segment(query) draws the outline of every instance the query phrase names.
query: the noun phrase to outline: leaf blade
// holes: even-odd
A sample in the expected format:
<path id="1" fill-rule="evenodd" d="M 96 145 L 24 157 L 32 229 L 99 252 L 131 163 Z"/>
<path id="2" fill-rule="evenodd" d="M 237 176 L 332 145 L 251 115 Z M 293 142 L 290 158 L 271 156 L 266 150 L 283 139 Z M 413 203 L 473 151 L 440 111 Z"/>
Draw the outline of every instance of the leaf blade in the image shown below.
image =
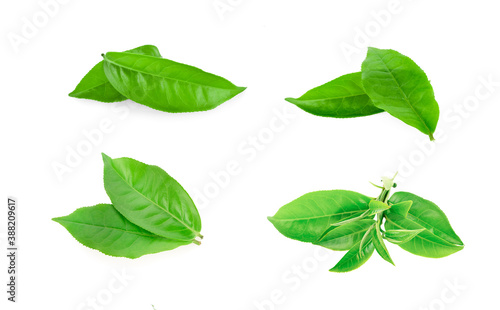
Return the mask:
<path id="1" fill-rule="evenodd" d="M 463 243 L 452 227 L 445 213 L 434 203 L 416 195 L 408 192 L 396 192 L 390 197 L 389 202 L 395 204 L 405 201 L 412 201 L 412 205 L 408 212 L 407 218 L 417 223 L 427 229 L 433 231 L 436 235 L 452 244 L 463 245 Z"/>
<path id="2" fill-rule="evenodd" d="M 382 235 L 380 229 L 378 225 L 376 225 L 375 229 L 371 230 L 372 235 L 372 239 L 373 241 L 374 247 L 378 254 L 386 261 L 395 266 L 395 265 L 382 238 Z"/>
<path id="3" fill-rule="evenodd" d="M 373 215 L 382 212 L 389 209 L 390 207 L 389 205 L 381 201 L 375 200 L 371 200 L 369 204 L 370 213 L 368 214 Z"/>
<path id="4" fill-rule="evenodd" d="M 167 59 L 129 53 L 109 52 L 104 55 L 104 69 L 106 76 L 115 89 L 128 98 L 136 102 L 161 111 L 172 112 L 193 112 L 210 110 L 244 91 L 245 87 L 238 87 L 229 81 L 221 77 L 191 66 L 179 63 Z"/>
<path id="5" fill-rule="evenodd" d="M 409 125 L 414 127 L 434 140 L 433 134 L 436 128 L 439 116 L 439 107 L 434 97 L 434 92 L 430 83 L 424 71 L 411 59 L 393 50 L 383 50 L 369 47 L 366 59 L 362 62 L 362 77 L 363 87 L 375 106 L 386 111 L 393 116 L 399 119 Z"/>
<path id="6" fill-rule="evenodd" d="M 363 237 L 365 233 L 375 222 L 374 220 L 370 219 L 360 220 L 354 221 L 340 226 L 334 229 L 329 232 L 319 240 L 313 243 L 313 244 L 322 246 L 329 249 L 337 251 L 345 251 L 350 249 L 356 244 L 360 242 Z"/>
<path id="7" fill-rule="evenodd" d="M 413 202 L 411 201 L 402 201 L 391 205 L 391 211 L 402 216 L 406 218 L 411 207 Z"/>
<path id="8" fill-rule="evenodd" d="M 356 192 L 340 190 L 333 190 L 329 191 L 320 191 L 308 193 L 281 207 L 274 216 L 268 218 L 278 231 L 285 236 L 292 239 L 305 242 L 312 242 L 317 241 L 332 224 L 359 213 L 360 214 L 368 209 L 368 205 L 370 198 Z"/>
<path id="9" fill-rule="evenodd" d="M 422 229 L 412 230 L 399 229 L 397 230 L 389 230 L 385 231 L 384 236 L 384 238 L 390 242 L 398 245 L 409 241 L 423 231 L 425 231 L 425 228 L 420 228 Z"/>
<path id="10" fill-rule="evenodd" d="M 358 72 L 344 75 L 322 85 L 312 89 L 307 92 L 299 98 L 286 98 L 285 100 L 297 106 L 308 113 L 318 116 L 340 118 L 346 118 L 366 116 L 384 112 L 382 109 L 375 107 L 369 97 L 363 89 L 361 79 L 361 72 Z"/>
<path id="11" fill-rule="evenodd" d="M 342 258 L 334 267 L 329 270 L 332 272 L 342 273 L 352 271 L 358 268 L 364 264 L 370 258 L 374 251 L 374 245 L 371 236 L 361 248 L 359 245 L 359 243 L 355 244 Z"/>
<path id="12" fill-rule="evenodd" d="M 189 241 L 200 235 L 201 225 L 201 220 L 197 209 L 189 195 L 176 180 L 159 167 L 145 164 L 130 158 L 124 158 L 112 159 L 103 153 L 104 169 L 104 187 L 114 206 L 123 216 L 136 225 L 155 234 L 170 239 L 184 241 Z"/>
<path id="13" fill-rule="evenodd" d="M 118 257 L 125 257 L 133 259 L 146 255 L 174 249 L 180 246 L 189 244 L 190 242 L 175 241 L 157 236 L 131 223 L 125 218 L 110 204 L 99 204 L 94 206 L 79 208 L 69 215 L 52 219 L 67 229 L 70 234 L 78 241 L 82 244 L 88 247 L 99 251 L 107 255 Z"/>

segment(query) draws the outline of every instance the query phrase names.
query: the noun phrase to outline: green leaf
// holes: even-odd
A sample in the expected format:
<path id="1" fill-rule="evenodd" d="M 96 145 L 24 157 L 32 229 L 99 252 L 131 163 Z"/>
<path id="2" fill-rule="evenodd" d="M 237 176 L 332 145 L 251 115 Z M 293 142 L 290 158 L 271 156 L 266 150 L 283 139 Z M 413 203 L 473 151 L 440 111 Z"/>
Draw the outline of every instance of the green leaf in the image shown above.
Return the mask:
<path id="1" fill-rule="evenodd" d="M 118 92 L 109 82 L 104 72 L 103 63 L 105 61 L 101 61 L 93 67 L 84 77 L 77 86 L 69 95 L 71 97 L 95 100 L 103 102 L 114 102 L 126 100 L 127 98 Z M 137 54 L 148 55 L 156 57 L 161 57 L 161 56 L 156 46 L 150 45 L 144 45 L 127 51 L 127 52 Z"/>
<path id="2" fill-rule="evenodd" d="M 406 218 L 395 213 L 390 210 L 386 212 L 385 230 L 414 230 L 425 229 L 409 241 L 398 245 L 402 248 L 414 254 L 426 257 L 438 258 L 447 256 L 463 249 L 463 244 L 452 228 L 446 216 L 437 205 L 416 195 L 405 192 L 397 192 L 391 197 L 389 201 L 395 204 L 404 201 L 412 200 L 413 202 Z"/>
<path id="3" fill-rule="evenodd" d="M 133 223 L 157 235 L 170 239 L 184 241 L 190 241 L 196 237 L 200 237 L 201 220 L 193 201 L 180 184 L 159 167 L 145 164 L 130 158 L 112 159 L 103 153 L 104 169 L 104 187 L 114 206 L 123 216 Z"/>
<path id="4" fill-rule="evenodd" d="M 362 77 L 363 87 L 375 106 L 386 111 L 407 124 L 416 128 L 434 140 L 433 135 L 436 128 L 439 116 L 439 107 L 434 97 L 434 93 L 431 85 L 424 71 L 411 59 L 393 50 L 385 50 L 373 48 L 369 48 L 367 56 L 362 65 Z"/>
<path id="5" fill-rule="evenodd" d="M 371 200 L 369 204 L 370 213 L 368 214 L 373 215 L 389 209 L 390 207 L 389 205 L 381 201 L 375 200 Z"/>
<path id="6" fill-rule="evenodd" d="M 224 78 L 203 71 L 197 68 L 166 59 L 129 53 L 109 52 L 104 55 L 104 70 L 107 77 L 113 87 L 126 97 L 136 102 L 158 110 L 169 112 L 187 112 L 204 111 L 212 109 L 242 92 L 245 88 L 236 86 Z"/>
<path id="7" fill-rule="evenodd" d="M 305 242 L 313 242 L 319 240 L 322 236 L 332 224 L 343 220 L 354 215 L 359 215 L 368 209 L 368 204 L 371 198 L 355 192 L 342 190 L 331 190 L 329 191 L 319 191 L 308 193 L 281 207 L 273 217 L 268 217 L 269 220 L 281 234 L 289 238 Z"/>
<path id="8" fill-rule="evenodd" d="M 134 259 L 146 254 L 151 254 L 174 249 L 182 245 L 190 244 L 190 242 L 177 241 L 171 240 L 157 236 L 131 223 L 125 218 L 110 204 L 100 204 L 90 207 L 86 207 L 75 210 L 71 215 L 56 218 L 52 219 L 64 226 L 77 241 L 90 248 L 95 249 L 107 255 Z"/>
<path id="9" fill-rule="evenodd" d="M 358 268 L 362 265 L 370 258 L 374 251 L 374 246 L 371 234 L 361 248 L 359 242 L 352 247 L 344 256 L 330 271 L 335 272 L 348 272 L 354 270 Z"/>
<path id="10" fill-rule="evenodd" d="M 375 222 L 374 220 L 370 219 L 362 219 L 342 225 L 330 231 L 318 241 L 313 243 L 319 245 L 332 250 L 340 251 L 344 251 L 348 250 L 361 241 L 365 233 Z"/>
<path id="11" fill-rule="evenodd" d="M 380 229 L 378 225 L 375 225 L 375 229 L 372 229 L 371 233 L 372 235 L 372 240 L 375 248 L 378 253 L 382 258 L 388 262 L 393 265 L 395 265 L 391 258 L 389 253 L 382 238 L 382 235 Z"/>
<path id="12" fill-rule="evenodd" d="M 391 212 L 393 212 L 402 216 L 406 218 L 411 207 L 413 202 L 411 201 L 404 201 L 394 204 L 392 204 L 390 208 L 391 208 Z"/>
<path id="13" fill-rule="evenodd" d="M 414 230 L 406 230 L 402 229 L 396 230 L 389 230 L 385 231 L 384 236 L 385 239 L 392 243 L 397 244 L 401 244 L 409 241 L 419 234 L 420 233 L 426 229 L 424 228 L 420 229 Z"/>
<path id="14" fill-rule="evenodd" d="M 370 99 L 363 89 L 361 79 L 361 72 L 358 72 L 344 75 L 309 91 L 297 99 L 291 98 L 286 98 L 287 101 L 296 105 L 303 110 L 314 115 L 327 117 L 344 118 L 356 117 L 372 115 L 384 111 L 374 106 Z"/>

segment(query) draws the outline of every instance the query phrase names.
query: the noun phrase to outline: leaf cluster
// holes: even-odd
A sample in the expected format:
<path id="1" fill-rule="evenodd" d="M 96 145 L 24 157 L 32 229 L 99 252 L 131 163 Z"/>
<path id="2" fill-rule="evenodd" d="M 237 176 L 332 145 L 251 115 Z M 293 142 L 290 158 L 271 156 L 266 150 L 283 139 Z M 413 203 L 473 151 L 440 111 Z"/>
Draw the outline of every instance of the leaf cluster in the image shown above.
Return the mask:
<path id="1" fill-rule="evenodd" d="M 386 112 L 424 133 L 434 140 L 433 134 L 436 128 L 439 117 L 439 106 L 435 99 L 433 89 L 424 71 L 410 58 L 396 51 L 388 49 L 379 49 L 370 47 L 361 67 L 361 71 L 344 75 L 318 87 L 312 89 L 298 98 L 286 98 L 286 100 L 296 105 L 303 110 L 314 115 L 326 117 L 343 118 L 361 117 Z"/>
<path id="2" fill-rule="evenodd" d="M 292 239 L 317 245 L 336 251 L 348 251 L 344 256 L 330 271 L 337 272 L 346 272 L 354 270 L 364 264 L 375 251 L 385 260 L 394 265 L 393 261 L 386 246 L 385 241 L 392 243 L 413 254 L 425 257 L 438 258 L 445 257 L 462 249 L 464 245 L 452 228 L 444 212 L 435 204 L 416 195 L 406 192 L 396 192 L 389 198 L 391 184 L 387 187 L 382 187 L 382 192 L 378 198 L 371 198 L 357 192 L 342 190 L 319 191 L 306 194 L 280 208 L 269 220 L 281 234 Z"/>

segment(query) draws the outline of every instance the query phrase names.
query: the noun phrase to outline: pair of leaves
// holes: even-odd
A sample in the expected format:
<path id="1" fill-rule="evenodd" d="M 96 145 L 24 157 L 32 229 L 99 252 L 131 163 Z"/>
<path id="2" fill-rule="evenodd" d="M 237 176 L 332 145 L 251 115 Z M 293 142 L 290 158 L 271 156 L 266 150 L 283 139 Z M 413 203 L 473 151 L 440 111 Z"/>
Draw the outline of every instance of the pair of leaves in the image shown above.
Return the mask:
<path id="1" fill-rule="evenodd" d="M 363 62 L 361 72 L 347 74 L 307 92 L 302 96 L 296 99 L 292 98 L 285 99 L 307 112 L 319 116 L 345 118 L 373 115 L 385 111 L 409 125 L 414 127 L 434 140 L 433 135 L 436 128 L 439 116 L 439 107 L 435 99 L 432 87 L 424 71 L 412 59 L 393 50 L 383 50 L 370 47 L 366 58 Z"/>
<path id="2" fill-rule="evenodd" d="M 159 167 L 148 165 L 130 158 L 112 159 L 103 153 L 104 169 L 104 187 L 113 204 L 101 204 L 91 207 L 80 208 L 68 216 L 53 219 L 64 226 L 78 241 L 87 246 L 100 251 L 108 255 L 135 258 L 145 255 L 173 249 L 182 245 L 199 242 L 194 238 L 201 237 L 201 219 L 193 202 L 181 185 Z"/>
<path id="3" fill-rule="evenodd" d="M 97 64 L 82 80 L 69 96 L 90 99 L 106 102 L 122 101 L 128 98 L 136 102 L 158 110 L 169 112 L 185 112 L 206 111 L 214 108 L 245 90 L 244 86 L 239 88 L 229 81 L 219 76 L 209 73 L 197 68 L 162 58 L 156 46 L 147 45 L 123 52 L 109 52 L 103 55 L 104 60 Z"/>
<path id="4" fill-rule="evenodd" d="M 384 239 L 414 254 L 429 257 L 443 257 L 463 249 L 463 244 L 452 228 L 443 212 L 433 203 L 413 194 L 402 192 L 395 193 L 389 200 L 388 204 L 351 191 L 333 190 L 308 193 L 281 207 L 273 217 L 269 217 L 270 221 L 280 233 L 289 238 L 304 242 L 309 242 L 336 251 L 348 251 L 345 256 L 330 270 L 336 272 L 346 272 L 356 269 L 367 261 L 375 250 L 387 262 L 394 264 L 385 244 Z M 380 226 L 385 218 L 385 232 Z M 373 219 L 374 214 L 378 216 L 377 220 Z"/>

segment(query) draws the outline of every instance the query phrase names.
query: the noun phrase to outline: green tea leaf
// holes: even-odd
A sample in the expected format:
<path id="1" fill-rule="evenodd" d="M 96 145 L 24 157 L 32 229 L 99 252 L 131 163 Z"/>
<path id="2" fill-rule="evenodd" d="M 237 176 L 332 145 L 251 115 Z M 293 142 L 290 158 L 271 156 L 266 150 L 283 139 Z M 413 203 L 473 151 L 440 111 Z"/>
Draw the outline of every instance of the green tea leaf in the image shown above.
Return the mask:
<path id="1" fill-rule="evenodd" d="M 407 124 L 416 128 L 434 140 L 433 135 L 436 128 L 439 116 L 439 107 L 434 97 L 434 93 L 431 85 L 424 71 L 411 59 L 393 50 L 385 50 L 373 48 L 369 48 L 367 56 L 362 65 L 362 77 L 363 87 L 375 106 L 386 111 Z"/>
<path id="2" fill-rule="evenodd" d="M 351 249 L 354 245 L 359 243 L 367 230 L 376 222 L 371 219 L 362 219 L 342 225 L 330 231 L 318 241 L 313 244 L 319 245 L 332 250 L 341 251 L 345 251 Z"/>
<path id="3" fill-rule="evenodd" d="M 104 169 L 104 187 L 114 206 L 121 214 L 131 222 L 157 235 L 170 239 L 184 241 L 192 241 L 196 236 L 200 237 L 201 220 L 193 201 L 180 184 L 159 167 L 145 164 L 130 158 L 112 159 L 103 153 Z"/>
<path id="4" fill-rule="evenodd" d="M 376 250 L 381 257 L 388 262 L 393 265 L 395 265 L 391 258 L 389 253 L 382 238 L 382 235 L 380 229 L 378 225 L 375 225 L 375 229 L 371 230 L 373 244 Z"/>
<path id="5" fill-rule="evenodd" d="M 410 209 L 412 205 L 412 201 L 404 201 L 394 204 L 391 205 L 391 212 L 393 212 L 402 216 L 406 218 Z"/>
<path id="6" fill-rule="evenodd" d="M 369 204 L 370 213 L 368 214 L 373 215 L 382 212 L 389 209 L 390 207 L 389 205 L 381 201 L 375 200 L 371 200 Z"/>
<path id="7" fill-rule="evenodd" d="M 332 190 L 330 191 L 322 191 L 312 192 L 304 195 L 280 208 L 276 214 L 272 217 L 268 217 L 269 220 L 281 234 L 289 238 L 305 242 L 313 242 L 319 240 L 327 229 L 333 224 L 356 214 L 359 215 L 368 209 L 368 204 L 371 198 L 355 192 L 342 190 Z"/>
<path id="8" fill-rule="evenodd" d="M 127 98 L 118 92 L 109 82 L 104 72 L 103 63 L 105 61 L 101 61 L 93 67 L 84 77 L 77 86 L 69 95 L 71 97 L 95 100 L 103 102 L 116 102 L 126 100 Z M 126 51 L 130 53 L 146 55 L 157 57 L 161 57 L 160 53 L 156 46 L 150 45 L 145 45 Z"/>
<path id="9" fill-rule="evenodd" d="M 355 73 L 347 74 L 337 78 L 325 84 L 315 88 L 307 92 L 297 99 L 291 98 L 284 99 L 296 105 L 303 110 L 314 115 L 327 117 L 344 118 L 356 117 L 372 115 L 384 111 L 375 107 L 370 99 L 363 89 L 361 79 L 361 71 Z"/>
<path id="10" fill-rule="evenodd" d="M 128 98 L 136 102 L 158 110 L 169 112 L 187 112 L 204 111 L 212 109 L 242 92 L 245 88 L 236 86 L 224 78 L 206 72 L 194 67 L 166 59 L 129 53 L 109 52 L 104 55 L 104 69 L 106 76 L 115 89 Z"/>
<path id="11" fill-rule="evenodd" d="M 385 230 L 418 230 L 425 229 L 412 239 L 399 245 L 403 249 L 417 255 L 434 258 L 444 257 L 463 249 L 463 244 L 452 228 L 446 216 L 437 205 L 416 195 L 405 192 L 397 192 L 391 197 L 389 201 L 395 204 L 404 201 L 412 200 L 413 202 L 406 218 L 395 213 L 390 210 L 386 212 Z"/>
<path id="12" fill-rule="evenodd" d="M 352 247 L 344 256 L 330 271 L 335 272 L 348 272 L 354 270 L 358 268 L 362 265 L 370 258 L 374 251 L 374 246 L 371 234 L 361 248 L 359 242 Z"/>
<path id="13" fill-rule="evenodd" d="M 416 230 L 406 230 L 402 229 L 396 230 L 389 230 L 385 231 L 384 236 L 385 239 L 392 243 L 397 244 L 408 242 L 420 233 L 426 229 L 424 228 Z"/>
<path id="14" fill-rule="evenodd" d="M 86 207 L 75 210 L 71 215 L 56 218 L 52 219 L 64 226 L 77 241 L 90 248 L 95 249 L 107 255 L 134 259 L 146 254 L 151 254 L 174 249 L 180 246 L 192 243 L 189 241 L 185 242 L 171 240 L 157 236 L 131 223 L 125 218 L 110 204 L 100 204 L 90 207 Z"/>
<path id="15" fill-rule="evenodd" d="M 453 244 L 459 245 L 463 245 L 462 241 L 454 231 L 451 226 L 448 219 L 445 214 L 437 205 L 430 201 L 409 192 L 395 192 L 389 200 L 390 203 L 395 204 L 405 201 L 412 200 L 412 205 L 408 213 L 407 218 L 419 224 L 428 230 L 433 231 L 435 235 Z"/>

